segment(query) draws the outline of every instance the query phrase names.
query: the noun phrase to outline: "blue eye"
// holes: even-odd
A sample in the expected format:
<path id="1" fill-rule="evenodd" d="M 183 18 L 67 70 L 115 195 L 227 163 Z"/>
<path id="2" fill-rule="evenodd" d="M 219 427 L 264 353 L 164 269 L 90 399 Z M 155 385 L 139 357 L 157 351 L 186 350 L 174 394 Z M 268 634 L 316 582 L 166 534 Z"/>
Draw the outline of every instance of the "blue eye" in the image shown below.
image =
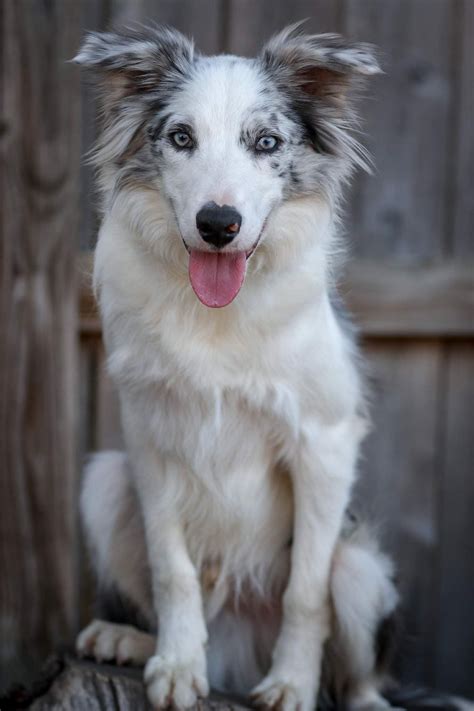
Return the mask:
<path id="1" fill-rule="evenodd" d="M 279 141 L 276 137 L 269 135 L 264 135 L 266 136 L 261 136 L 258 140 L 255 145 L 255 149 L 260 152 L 271 152 L 275 150 L 279 145 Z"/>
<path id="2" fill-rule="evenodd" d="M 176 131 L 171 134 L 171 138 L 175 145 L 179 148 L 189 148 L 193 147 L 193 141 L 190 135 L 184 131 Z"/>

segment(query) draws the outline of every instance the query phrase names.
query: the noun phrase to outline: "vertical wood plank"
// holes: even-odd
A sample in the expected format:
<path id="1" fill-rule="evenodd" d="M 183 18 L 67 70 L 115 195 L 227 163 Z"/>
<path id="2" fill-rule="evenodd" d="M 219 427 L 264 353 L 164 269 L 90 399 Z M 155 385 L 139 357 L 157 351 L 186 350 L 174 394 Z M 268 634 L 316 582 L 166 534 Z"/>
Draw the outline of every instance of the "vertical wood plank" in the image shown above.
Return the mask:
<path id="1" fill-rule="evenodd" d="M 81 151 L 82 155 L 81 168 L 81 193 L 80 216 L 80 248 L 86 251 L 95 245 L 98 228 L 98 202 L 91 191 L 94 169 L 86 164 L 85 157 L 87 152 L 91 147 L 96 137 L 96 126 L 95 95 L 90 83 L 83 79 L 81 85 Z M 80 3 L 81 11 L 81 35 L 88 31 L 106 29 L 109 21 L 108 4 L 105 0 L 84 0 Z"/>
<path id="2" fill-rule="evenodd" d="M 112 0 L 111 10 L 113 20 L 122 23 L 137 21 L 146 23 L 152 21 L 173 26 L 196 40 L 198 48 L 207 53 L 214 53 L 222 50 L 222 36 L 221 31 L 223 7 L 223 0 L 173 0 Z"/>
<path id="3" fill-rule="evenodd" d="M 373 42 L 380 47 L 385 75 L 377 79 L 373 86 L 373 99 L 361 107 L 367 139 L 363 139 L 375 158 L 377 179 L 359 174 L 352 196 L 350 213 L 347 227 L 357 255 L 373 259 L 388 258 L 402 262 L 424 261 L 442 256 L 445 236 L 447 173 L 451 150 L 450 139 L 451 123 L 450 106 L 452 87 L 450 82 L 453 35 L 454 4 L 447 0 L 363 0 L 345 0 L 344 32 L 353 38 Z"/>
<path id="4" fill-rule="evenodd" d="M 437 641 L 434 652 L 435 678 L 436 685 L 470 697 L 474 697 L 474 678 L 472 672 L 474 656 L 474 612 L 472 606 L 474 591 L 474 545 L 473 541 L 474 473 L 474 346 L 472 342 L 458 343 L 445 344 L 444 383 L 444 424 L 440 449 L 441 473 L 439 505 L 440 527 L 440 547 L 438 561 Z M 453 160 L 450 173 L 451 189 L 447 196 L 452 210 L 447 226 L 446 254 L 460 260 L 474 254 L 473 226 L 474 222 L 474 201 L 472 187 L 474 179 L 474 128 L 472 120 L 474 109 L 474 50 L 472 44 L 474 29 L 474 4 L 468 0 L 460 0 L 453 5 L 456 12 L 456 46 L 453 55 L 453 83 L 457 90 L 452 114 L 453 126 Z"/>
<path id="5" fill-rule="evenodd" d="M 54 0 L 40 3 L 23 0 L 8 0 L 2 4 L 3 83 L 2 182 L 2 211 L 0 309 L 0 500 L 3 504 L 0 519 L 0 667 L 3 682 L 12 683 L 60 643 L 69 642 L 76 625 L 77 599 L 75 489 L 76 330 L 77 306 L 73 264 L 78 242 L 79 93 L 78 72 L 65 61 L 71 57 L 79 41 L 79 15 L 76 3 Z"/>
<path id="6" fill-rule="evenodd" d="M 258 53 L 264 41 L 268 39 L 272 34 L 282 29 L 287 25 L 308 18 L 304 26 L 307 31 L 318 32 L 337 31 L 340 19 L 339 14 L 340 0 L 293 0 L 293 2 L 276 2 L 272 0 L 230 0 L 229 11 L 229 32 L 228 51 L 246 56 L 252 56 Z"/>
<path id="7" fill-rule="evenodd" d="M 457 55 L 453 73 L 459 80 L 458 89 L 459 103 L 456 107 L 453 130 L 456 137 L 456 169 L 453 178 L 453 194 L 454 226 L 452 243 L 451 247 L 456 256 L 462 257 L 474 254 L 474 191 L 472 187 L 474 183 L 474 71 L 474 3 L 470 0 L 457 3 L 456 39 L 459 44 L 460 51 Z"/>
<path id="8" fill-rule="evenodd" d="M 474 539 L 473 535 L 474 481 L 474 343 L 466 343 L 447 346 L 446 373 L 446 397 L 445 412 L 446 426 L 443 438 L 442 456 L 443 476 L 440 494 L 441 519 L 439 561 L 439 596 L 436 619 L 437 639 L 435 651 L 436 686 L 472 697 L 474 690 L 473 674 L 474 646 L 474 613 L 472 602 L 474 595 Z"/>
<path id="9" fill-rule="evenodd" d="M 370 513 L 370 518 L 379 524 L 382 537 L 393 555 L 399 570 L 405 621 L 405 630 L 400 671 L 402 679 L 409 682 L 429 684 L 433 681 L 432 667 L 435 605 L 433 593 L 436 582 L 436 561 L 438 540 L 437 513 L 438 469 L 436 442 L 439 423 L 439 408 L 440 404 L 438 383 L 441 364 L 440 351 L 437 343 L 373 342 L 366 344 L 365 350 L 371 366 L 374 385 L 373 400 L 373 432 L 366 443 L 361 464 L 361 478 L 356 491 L 356 499 L 360 508 Z"/>

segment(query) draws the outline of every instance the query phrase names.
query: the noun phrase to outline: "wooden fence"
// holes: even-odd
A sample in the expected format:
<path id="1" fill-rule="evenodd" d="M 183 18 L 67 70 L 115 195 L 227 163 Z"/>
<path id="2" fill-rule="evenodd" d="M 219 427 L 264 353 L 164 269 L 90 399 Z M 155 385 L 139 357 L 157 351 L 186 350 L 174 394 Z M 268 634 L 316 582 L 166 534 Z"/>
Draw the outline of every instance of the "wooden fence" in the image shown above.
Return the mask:
<path id="1" fill-rule="evenodd" d="M 251 56 L 272 32 L 293 21 L 307 17 L 309 31 L 340 31 L 352 38 L 372 41 L 380 47 L 385 74 L 374 82 L 367 100 L 361 104 L 367 135 L 366 144 L 375 156 L 376 176 L 358 176 L 348 200 L 346 222 L 348 240 L 354 259 L 340 288 L 361 326 L 364 348 L 372 367 L 374 430 L 365 447 L 357 499 L 378 520 L 387 546 L 396 556 L 404 598 L 405 624 L 403 651 L 399 664 L 402 678 L 474 696 L 474 467 L 474 258 L 473 223 L 474 144 L 472 122 L 474 111 L 474 6 L 472 0 L 292 0 L 113 0 L 85 0 L 81 3 L 64 1 L 63 6 L 82 9 L 81 29 L 103 29 L 112 22 L 150 19 L 169 23 L 194 36 L 199 47 L 206 52 L 230 51 Z M 121 445 L 117 399 L 105 371 L 99 325 L 88 288 L 88 251 L 94 242 L 97 224 L 90 170 L 82 169 L 81 250 L 78 260 L 82 278 L 79 315 L 79 453 Z M 83 151 L 89 147 L 94 135 L 93 107 L 88 88 L 83 88 Z M 30 7 L 35 3 L 22 0 L 16 4 Z M 25 46 L 35 41 L 28 34 Z"/>

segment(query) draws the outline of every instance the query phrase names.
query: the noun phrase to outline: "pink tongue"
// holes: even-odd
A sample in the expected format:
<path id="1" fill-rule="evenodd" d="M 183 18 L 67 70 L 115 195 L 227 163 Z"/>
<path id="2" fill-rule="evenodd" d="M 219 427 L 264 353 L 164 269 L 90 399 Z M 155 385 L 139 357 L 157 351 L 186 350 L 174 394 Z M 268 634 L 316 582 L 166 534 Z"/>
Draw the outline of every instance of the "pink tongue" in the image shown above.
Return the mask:
<path id="1" fill-rule="evenodd" d="M 189 263 L 189 276 L 193 290 L 201 302 L 208 307 L 217 308 L 223 307 L 231 303 L 238 293 L 244 280 L 246 268 L 246 253 L 242 251 L 230 253 L 211 253 L 192 250 Z"/>

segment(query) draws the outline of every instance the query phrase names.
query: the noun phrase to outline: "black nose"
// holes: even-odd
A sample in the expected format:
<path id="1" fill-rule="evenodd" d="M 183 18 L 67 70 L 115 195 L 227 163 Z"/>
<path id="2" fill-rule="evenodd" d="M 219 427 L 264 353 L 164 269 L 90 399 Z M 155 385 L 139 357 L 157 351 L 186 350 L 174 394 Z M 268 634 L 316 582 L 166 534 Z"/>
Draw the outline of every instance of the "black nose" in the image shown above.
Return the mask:
<path id="1" fill-rule="evenodd" d="M 208 243 L 212 244 L 218 248 L 222 248 L 231 242 L 239 232 L 242 220 L 240 213 L 233 207 L 225 205 L 219 206 L 214 202 L 208 202 L 197 212 L 196 221 L 197 228 L 203 240 Z"/>

